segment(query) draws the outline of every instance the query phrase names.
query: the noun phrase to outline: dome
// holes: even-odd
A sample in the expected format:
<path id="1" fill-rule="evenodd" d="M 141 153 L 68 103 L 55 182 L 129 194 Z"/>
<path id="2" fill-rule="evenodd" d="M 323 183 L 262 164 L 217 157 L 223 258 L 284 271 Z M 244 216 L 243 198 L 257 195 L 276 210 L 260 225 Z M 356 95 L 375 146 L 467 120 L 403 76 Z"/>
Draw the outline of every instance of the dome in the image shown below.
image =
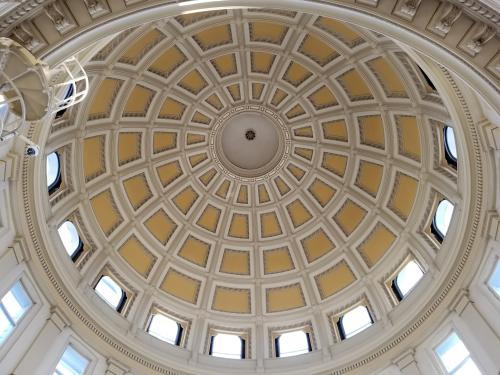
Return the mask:
<path id="1" fill-rule="evenodd" d="M 385 353 L 418 340 L 428 320 L 444 311 L 441 303 L 455 285 L 470 254 L 466 241 L 474 241 L 477 229 L 472 223 L 479 214 L 480 184 L 471 184 L 472 176 L 482 175 L 480 158 L 471 151 L 477 144 L 477 132 L 459 116 L 451 98 L 453 75 L 400 42 L 368 28 L 311 11 L 241 7 L 215 9 L 178 14 L 127 28 L 88 45 L 82 65 L 89 77 L 89 95 L 76 107 L 57 113 L 49 129 L 31 129 L 45 157 L 24 162 L 26 177 L 45 186 L 51 174 L 49 189 L 24 188 L 25 207 L 39 250 L 42 268 L 50 269 L 54 297 L 61 298 L 76 330 L 104 351 L 115 351 L 140 368 L 157 373 L 216 374 L 222 369 L 236 373 L 345 373 L 374 362 L 384 360 Z M 306 347 L 287 351 L 307 354 L 289 359 L 281 341 L 288 334 Z M 218 335 L 233 347 L 243 344 L 234 354 L 215 348 Z"/>

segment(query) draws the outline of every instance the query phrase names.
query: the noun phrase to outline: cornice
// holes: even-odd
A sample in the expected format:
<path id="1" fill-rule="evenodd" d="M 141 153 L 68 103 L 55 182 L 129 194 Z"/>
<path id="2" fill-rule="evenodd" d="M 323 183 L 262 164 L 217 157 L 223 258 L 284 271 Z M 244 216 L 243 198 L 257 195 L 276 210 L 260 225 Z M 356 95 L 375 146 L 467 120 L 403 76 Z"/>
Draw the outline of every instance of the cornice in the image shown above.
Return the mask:
<path id="1" fill-rule="evenodd" d="M 16 26 L 18 24 L 32 17 L 49 4 L 53 2 L 53 0 L 20 0 L 20 4 L 5 15 L 0 18 L 0 33 L 4 33 Z"/>

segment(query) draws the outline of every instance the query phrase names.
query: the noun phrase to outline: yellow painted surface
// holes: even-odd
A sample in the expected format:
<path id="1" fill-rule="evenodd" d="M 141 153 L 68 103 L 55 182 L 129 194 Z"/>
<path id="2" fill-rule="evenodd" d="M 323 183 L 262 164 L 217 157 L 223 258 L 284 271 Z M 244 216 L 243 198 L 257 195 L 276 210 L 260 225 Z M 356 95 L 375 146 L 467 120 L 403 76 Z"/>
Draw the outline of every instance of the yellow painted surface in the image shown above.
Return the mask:
<path id="1" fill-rule="evenodd" d="M 335 59 L 339 54 L 332 46 L 324 42 L 320 39 L 308 33 L 304 38 L 300 47 L 298 51 L 305 55 L 318 64 L 323 67 L 324 66 Z"/>
<path id="2" fill-rule="evenodd" d="M 145 226 L 150 232 L 161 244 L 166 245 L 170 238 L 177 228 L 177 224 L 173 221 L 163 209 L 160 209 L 145 221 L 144 224 Z"/>
<path id="3" fill-rule="evenodd" d="M 160 287 L 165 292 L 189 303 L 196 304 L 199 292 L 201 281 L 194 279 L 175 270 L 170 268 L 167 273 Z"/>
<path id="4" fill-rule="evenodd" d="M 384 255 L 389 249 L 395 241 L 396 237 L 385 225 L 378 223 L 376 226 L 368 236 L 358 248 L 358 250 L 368 267 L 374 266 Z"/>
<path id="5" fill-rule="evenodd" d="M 159 131 L 153 133 L 153 153 L 158 153 L 177 148 L 177 133 L 173 132 L 163 132 Z"/>
<path id="6" fill-rule="evenodd" d="M 294 118 L 302 115 L 305 114 L 305 110 L 304 109 L 301 105 L 297 103 L 297 104 L 290 109 L 286 114 L 286 116 L 288 119 L 292 119 Z"/>
<path id="7" fill-rule="evenodd" d="M 266 250 L 263 251 L 264 274 L 271 274 L 289 271 L 295 269 L 294 264 L 289 250 L 287 246 L 278 248 Z"/>
<path id="8" fill-rule="evenodd" d="M 366 211 L 352 200 L 348 199 L 335 215 L 334 219 L 346 236 L 349 236 L 358 226 L 366 215 Z"/>
<path id="9" fill-rule="evenodd" d="M 252 83 L 252 99 L 257 100 L 258 100 L 261 98 L 265 85 L 261 83 Z"/>
<path id="10" fill-rule="evenodd" d="M 129 162 L 137 160 L 141 158 L 141 151 L 142 133 L 138 132 L 121 132 L 118 136 L 118 164 L 123 165 Z"/>
<path id="11" fill-rule="evenodd" d="M 418 187 L 418 181 L 412 177 L 398 171 L 397 173 L 392 193 L 391 194 L 391 198 L 388 205 L 389 208 L 401 217 L 406 220 L 408 217 L 413 207 Z"/>
<path id="12" fill-rule="evenodd" d="M 331 200 L 335 194 L 337 190 L 322 180 L 316 178 L 313 182 L 308 188 L 308 190 L 314 198 L 322 206 L 320 207 L 325 207 Z"/>
<path id="13" fill-rule="evenodd" d="M 205 101 L 218 111 L 220 111 L 224 106 L 218 95 L 214 93 L 215 94 L 210 95 Z"/>
<path id="14" fill-rule="evenodd" d="M 315 21 L 314 25 L 326 31 L 340 40 L 351 47 L 363 40 L 359 34 L 352 29 L 344 22 L 321 16 Z"/>
<path id="15" fill-rule="evenodd" d="M 404 116 L 396 116 L 396 121 L 398 133 L 398 141 L 399 153 L 406 156 L 419 161 L 421 160 L 421 145 L 419 128 L 418 126 L 416 117 L 412 116 Z"/>
<path id="16" fill-rule="evenodd" d="M 275 212 L 269 212 L 260 214 L 261 232 L 261 237 L 266 238 L 275 236 L 283 234 L 282 233 L 281 227 L 277 216 Z"/>
<path id="17" fill-rule="evenodd" d="M 219 221 L 221 214 L 221 210 L 209 204 L 208 204 L 197 221 L 196 224 L 201 227 L 211 232 L 216 233 Z"/>
<path id="18" fill-rule="evenodd" d="M 198 111 L 195 111 L 191 120 L 192 122 L 200 124 L 209 125 L 211 121 L 211 118 L 202 113 Z"/>
<path id="19" fill-rule="evenodd" d="M 85 179 L 85 181 L 89 181 L 106 172 L 106 168 L 105 161 L 105 142 L 106 138 L 105 135 L 100 135 L 92 137 L 85 138 L 83 142 L 83 168 Z"/>
<path id="20" fill-rule="evenodd" d="M 308 101 L 309 100 L 316 110 L 320 110 L 326 108 L 334 106 L 338 104 L 337 100 L 333 94 L 327 86 L 323 86 L 308 97 Z"/>
<path id="21" fill-rule="evenodd" d="M 301 226 L 313 218 L 309 211 L 299 199 L 297 199 L 291 203 L 286 206 L 287 211 L 290 218 L 294 227 L 297 228 Z"/>
<path id="22" fill-rule="evenodd" d="M 316 285 L 320 293 L 321 298 L 323 299 L 327 298 L 336 293 L 337 293 L 353 283 L 356 279 L 354 275 L 349 267 L 345 261 L 342 261 L 328 270 L 320 274 L 315 276 Z"/>
<path id="23" fill-rule="evenodd" d="M 288 96 L 288 93 L 278 88 L 277 88 L 271 100 L 271 104 L 276 107 Z"/>
<path id="24" fill-rule="evenodd" d="M 289 163 L 287 166 L 288 171 L 294 176 L 297 181 L 299 181 L 303 178 L 306 173 L 307 172 L 296 165 L 295 164 Z"/>
<path id="25" fill-rule="evenodd" d="M 266 187 L 264 184 L 260 184 L 259 186 L 258 184 L 258 191 L 259 203 L 266 203 L 270 201 L 270 197 Z"/>
<path id="26" fill-rule="evenodd" d="M 276 188 L 277 188 L 281 196 L 283 196 L 287 194 L 291 189 L 288 185 L 282 178 L 278 176 L 273 180 L 275 184 Z"/>
<path id="27" fill-rule="evenodd" d="M 358 117 L 359 128 L 360 132 L 360 142 L 363 144 L 378 148 L 384 149 L 385 145 L 385 139 L 384 128 L 382 119 L 380 115 L 370 115 Z"/>
<path id="28" fill-rule="evenodd" d="M 128 198 L 133 208 L 136 210 L 139 208 L 152 197 L 152 193 L 144 173 L 142 173 L 124 181 L 123 185 Z"/>
<path id="29" fill-rule="evenodd" d="M 326 234 L 324 230 L 320 228 L 305 238 L 301 240 L 301 244 L 305 254 L 308 262 L 310 263 L 320 258 L 334 249 L 335 249 L 335 245 L 328 235 Z"/>
<path id="30" fill-rule="evenodd" d="M 178 83 L 178 85 L 188 91 L 195 95 L 199 94 L 204 88 L 208 86 L 208 83 L 198 70 L 195 69 L 185 75 Z"/>
<path id="31" fill-rule="evenodd" d="M 223 55 L 215 58 L 210 61 L 221 78 L 237 73 L 237 67 L 235 54 L 231 53 L 229 54 Z"/>
<path id="32" fill-rule="evenodd" d="M 276 55 L 269 53 L 264 52 L 252 51 L 250 55 L 251 63 L 251 71 L 255 73 L 261 73 L 268 74 L 271 69 L 276 57 Z"/>
<path id="33" fill-rule="evenodd" d="M 123 221 L 123 219 L 118 211 L 113 197 L 110 189 L 108 189 L 91 198 L 90 201 L 93 211 L 100 226 L 104 233 L 109 236 Z"/>
<path id="34" fill-rule="evenodd" d="M 145 117 L 155 93 L 154 91 L 145 87 L 140 85 L 136 85 L 132 90 L 125 105 L 123 112 L 123 116 L 128 117 Z"/>
<path id="35" fill-rule="evenodd" d="M 176 160 L 160 166 L 156 169 L 160 180 L 164 188 L 168 185 L 181 176 L 183 173 L 180 162 Z"/>
<path id="36" fill-rule="evenodd" d="M 164 102 L 160 110 L 158 117 L 164 119 L 169 119 L 180 120 L 186 108 L 186 105 L 172 98 L 167 97 Z"/>
<path id="37" fill-rule="evenodd" d="M 346 167 L 347 167 L 348 157 L 344 155 L 335 154 L 327 152 L 324 152 L 321 167 L 341 177 L 343 177 L 345 173 Z"/>
<path id="38" fill-rule="evenodd" d="M 193 168 L 197 166 L 203 162 L 208 159 L 208 157 L 207 153 L 204 152 L 202 153 L 192 155 L 188 158 L 191 166 Z"/>
<path id="39" fill-rule="evenodd" d="M 224 252 L 220 268 L 220 272 L 231 274 L 244 275 L 250 275 L 250 253 L 247 251 L 227 249 Z"/>
<path id="40" fill-rule="evenodd" d="M 336 120 L 332 121 L 324 122 L 320 125 L 322 126 L 323 136 L 325 139 L 330 140 L 340 141 L 347 142 L 348 140 L 348 135 L 347 128 L 346 124 L 344 120 Z"/>
<path id="41" fill-rule="evenodd" d="M 152 29 L 134 42 L 130 46 L 120 58 L 119 60 L 122 62 L 128 62 L 126 63 L 136 64 L 142 56 L 163 38 L 164 36 L 160 31 L 156 29 Z"/>
<path id="42" fill-rule="evenodd" d="M 103 80 L 94 94 L 92 99 L 92 103 L 90 106 L 88 114 L 90 118 L 96 117 L 100 118 L 104 118 L 109 116 L 110 112 L 119 89 L 123 81 L 116 79 L 111 78 L 107 78 Z"/>
<path id="43" fill-rule="evenodd" d="M 197 43 L 204 52 L 212 48 L 232 43 L 232 36 L 231 29 L 229 24 L 225 24 L 212 27 L 201 31 L 192 36 Z"/>
<path id="44" fill-rule="evenodd" d="M 241 185 L 239 189 L 237 200 L 237 203 L 246 204 L 248 204 L 248 186 L 246 185 Z"/>
<path id="45" fill-rule="evenodd" d="M 312 160 L 314 151 L 313 149 L 300 147 L 295 147 L 294 149 L 294 153 L 297 155 L 310 161 Z"/>
<path id="46" fill-rule="evenodd" d="M 353 69 L 338 77 L 338 80 L 346 92 L 351 101 L 364 100 L 374 98 L 370 90 L 365 82 L 358 72 L 354 69 Z"/>
<path id="47" fill-rule="evenodd" d="M 223 199 L 226 199 L 231 183 L 230 181 L 226 179 L 221 183 L 215 193 L 218 196 Z"/>
<path id="48" fill-rule="evenodd" d="M 211 168 L 200 176 L 199 179 L 203 184 L 204 186 L 208 186 L 215 176 L 218 174 L 216 169 L 215 168 Z"/>
<path id="49" fill-rule="evenodd" d="M 356 179 L 355 184 L 363 190 L 369 194 L 374 197 L 377 195 L 383 175 L 384 167 L 381 165 L 365 161 L 361 161 L 359 165 L 358 173 Z"/>
<path id="50" fill-rule="evenodd" d="M 188 145 L 192 145 L 205 142 L 206 138 L 205 135 L 197 133 L 193 133 L 189 132 L 186 135 L 186 144 Z"/>
<path id="51" fill-rule="evenodd" d="M 190 235 L 189 235 L 184 242 L 179 250 L 177 255 L 201 267 L 206 267 L 206 266 L 210 251 L 210 245 L 207 243 Z"/>
<path id="52" fill-rule="evenodd" d="M 251 302 L 250 291 L 249 289 L 231 288 L 217 286 L 214 295 L 212 305 L 212 309 L 218 311 L 234 313 L 251 313 Z"/>
<path id="53" fill-rule="evenodd" d="M 172 201 L 183 214 L 187 214 L 187 213 L 199 197 L 198 193 L 191 187 L 189 186 L 185 188 L 174 197 Z"/>
<path id="54" fill-rule="evenodd" d="M 133 234 L 124 244 L 122 244 L 118 251 L 123 258 L 135 271 L 145 278 L 147 278 L 154 265 L 156 261 L 156 256 L 149 251 Z"/>
<path id="55" fill-rule="evenodd" d="M 178 47 L 174 45 L 161 54 L 154 62 L 150 65 L 149 70 L 166 78 L 170 76 L 175 70 L 186 62 L 187 58 L 184 54 Z"/>
<path id="56" fill-rule="evenodd" d="M 387 96 L 396 96 L 400 97 L 402 96 L 407 97 L 406 90 L 404 85 L 400 78 L 400 74 L 396 71 L 386 59 L 382 57 L 378 57 L 368 62 L 368 66 L 375 71 L 376 75 L 385 91 Z"/>
<path id="57" fill-rule="evenodd" d="M 249 218 L 247 214 L 233 213 L 230 224 L 228 234 L 231 237 L 247 239 L 249 238 Z"/>
<path id="58" fill-rule="evenodd" d="M 266 311 L 269 313 L 284 311 L 302 307 L 306 305 L 305 300 L 300 284 L 296 283 L 288 286 L 275 288 L 266 288 Z"/>
<path id="59" fill-rule="evenodd" d="M 294 135 L 298 137 L 313 138 L 314 134 L 312 126 L 308 125 L 309 126 L 298 127 L 300 128 L 295 128 L 293 131 Z"/>
<path id="60" fill-rule="evenodd" d="M 302 83 L 308 79 L 312 74 L 309 70 L 302 65 L 294 61 L 292 61 L 289 65 L 285 73 L 282 78 L 286 81 L 293 85 L 294 87 L 298 87 Z"/>
<path id="61" fill-rule="evenodd" d="M 238 84 L 234 84 L 226 87 L 234 102 L 241 100 L 241 96 L 240 85 Z"/>
<path id="62" fill-rule="evenodd" d="M 257 22 L 250 22 L 249 25 L 250 36 L 250 40 L 254 42 L 263 42 L 281 45 L 288 31 L 288 27 L 277 23 L 265 22 L 255 21 Z"/>

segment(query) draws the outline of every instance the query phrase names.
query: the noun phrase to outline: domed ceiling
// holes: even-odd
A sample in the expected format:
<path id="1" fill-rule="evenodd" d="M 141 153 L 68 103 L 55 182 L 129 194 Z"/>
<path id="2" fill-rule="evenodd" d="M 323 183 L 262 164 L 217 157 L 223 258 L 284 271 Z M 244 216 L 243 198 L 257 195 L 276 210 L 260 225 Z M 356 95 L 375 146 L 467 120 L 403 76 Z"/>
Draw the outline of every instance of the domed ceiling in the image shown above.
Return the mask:
<path id="1" fill-rule="evenodd" d="M 427 270 L 440 246 L 427 232 L 432 208 L 438 196 L 457 197 L 456 171 L 446 165 L 442 149 L 442 130 L 449 117 L 437 94 L 417 66 L 394 42 L 376 33 L 324 17 L 287 11 L 249 9 L 188 14 L 125 31 L 113 38 L 85 67 L 91 81 L 90 95 L 83 104 L 55 121 L 45 151 L 63 154 L 63 186 L 49 197 L 52 225 L 57 226 L 68 219 L 76 223 L 85 251 L 73 266 L 69 258 L 60 268 L 73 267 L 90 288 L 105 274 L 115 277 L 131 293 L 123 316 L 144 330 L 149 310 L 156 305 L 203 333 L 193 338 L 188 334 L 184 347 L 202 352 L 208 326 L 247 328 L 253 336 L 250 358 L 256 358 L 256 336 L 270 349 L 269 332 L 276 328 L 309 324 L 314 334 L 314 348 L 322 348 L 339 341 L 330 317 L 361 301 L 369 305 L 375 321 L 380 320 L 397 305 L 385 282 L 407 258 L 415 258 Z M 55 257 L 67 257 L 56 233 Z M 95 319 L 107 319 L 96 312 Z M 332 334 L 317 334 L 320 329 Z"/>

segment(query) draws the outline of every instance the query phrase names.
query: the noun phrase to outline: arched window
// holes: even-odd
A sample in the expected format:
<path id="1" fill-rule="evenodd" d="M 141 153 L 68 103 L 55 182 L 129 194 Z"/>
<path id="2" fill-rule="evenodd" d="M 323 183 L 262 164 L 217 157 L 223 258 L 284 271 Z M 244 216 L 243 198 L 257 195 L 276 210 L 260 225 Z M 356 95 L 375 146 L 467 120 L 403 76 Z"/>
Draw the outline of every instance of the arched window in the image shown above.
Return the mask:
<path id="1" fill-rule="evenodd" d="M 126 295 L 122 288 L 112 279 L 108 276 L 102 276 L 99 280 L 94 289 L 99 296 L 114 309 L 118 312 L 122 310 L 126 300 Z"/>
<path id="2" fill-rule="evenodd" d="M 77 230 L 74 224 L 70 221 L 65 221 L 60 225 L 58 229 L 58 233 L 64 246 L 66 251 L 73 261 L 76 260 L 83 250 L 83 244 L 80 238 Z"/>
<path id="3" fill-rule="evenodd" d="M 233 359 L 245 359 L 245 340 L 238 335 L 232 334 L 224 334 L 220 333 L 212 336 L 209 354 L 216 357 L 226 358 Z"/>
<path id="4" fill-rule="evenodd" d="M 454 209 L 454 205 L 446 199 L 444 199 L 439 202 L 431 226 L 431 230 L 434 235 L 439 242 L 442 242 L 447 233 L 452 217 Z"/>
<path id="5" fill-rule="evenodd" d="M 436 352 L 446 370 L 446 374 L 481 375 L 481 373 L 472 359 L 468 350 L 462 341 L 454 331 L 436 348 Z"/>
<path id="6" fill-rule="evenodd" d="M 445 157 L 448 163 L 456 168 L 458 155 L 457 153 L 455 137 L 454 131 L 452 127 L 446 126 L 444 129 L 444 139 Z"/>
<path id="7" fill-rule="evenodd" d="M 497 260 L 495 268 L 488 281 L 488 284 L 493 291 L 495 292 L 498 297 L 500 297 L 500 260 Z"/>
<path id="8" fill-rule="evenodd" d="M 345 314 L 339 319 L 338 324 L 340 335 L 342 339 L 346 339 L 351 337 L 362 331 L 367 328 L 373 324 L 373 320 L 369 311 L 366 306 L 358 306 Z"/>
<path id="9" fill-rule="evenodd" d="M 423 276 L 423 272 L 419 265 L 414 261 L 412 260 L 405 265 L 401 270 L 393 281 L 392 286 L 393 290 L 397 297 L 400 301 L 411 291 L 420 280 Z"/>
<path id="10" fill-rule="evenodd" d="M 294 356 L 307 353 L 313 350 L 312 349 L 309 334 L 302 330 L 298 331 L 284 333 L 275 339 L 275 345 L 276 357 L 287 357 Z"/>
<path id="11" fill-rule="evenodd" d="M 46 170 L 47 186 L 50 195 L 54 192 L 60 187 L 62 180 L 59 154 L 56 152 L 52 152 L 47 156 L 46 163 Z"/>
<path id="12" fill-rule="evenodd" d="M 160 314 L 153 314 L 148 329 L 148 333 L 157 338 L 161 340 L 169 343 L 175 345 L 180 345 L 182 334 L 182 327 L 179 323 L 172 319 L 164 315 Z"/>
<path id="13" fill-rule="evenodd" d="M 70 345 L 68 345 L 57 365 L 54 375 L 83 375 L 90 361 L 81 354 Z"/>

